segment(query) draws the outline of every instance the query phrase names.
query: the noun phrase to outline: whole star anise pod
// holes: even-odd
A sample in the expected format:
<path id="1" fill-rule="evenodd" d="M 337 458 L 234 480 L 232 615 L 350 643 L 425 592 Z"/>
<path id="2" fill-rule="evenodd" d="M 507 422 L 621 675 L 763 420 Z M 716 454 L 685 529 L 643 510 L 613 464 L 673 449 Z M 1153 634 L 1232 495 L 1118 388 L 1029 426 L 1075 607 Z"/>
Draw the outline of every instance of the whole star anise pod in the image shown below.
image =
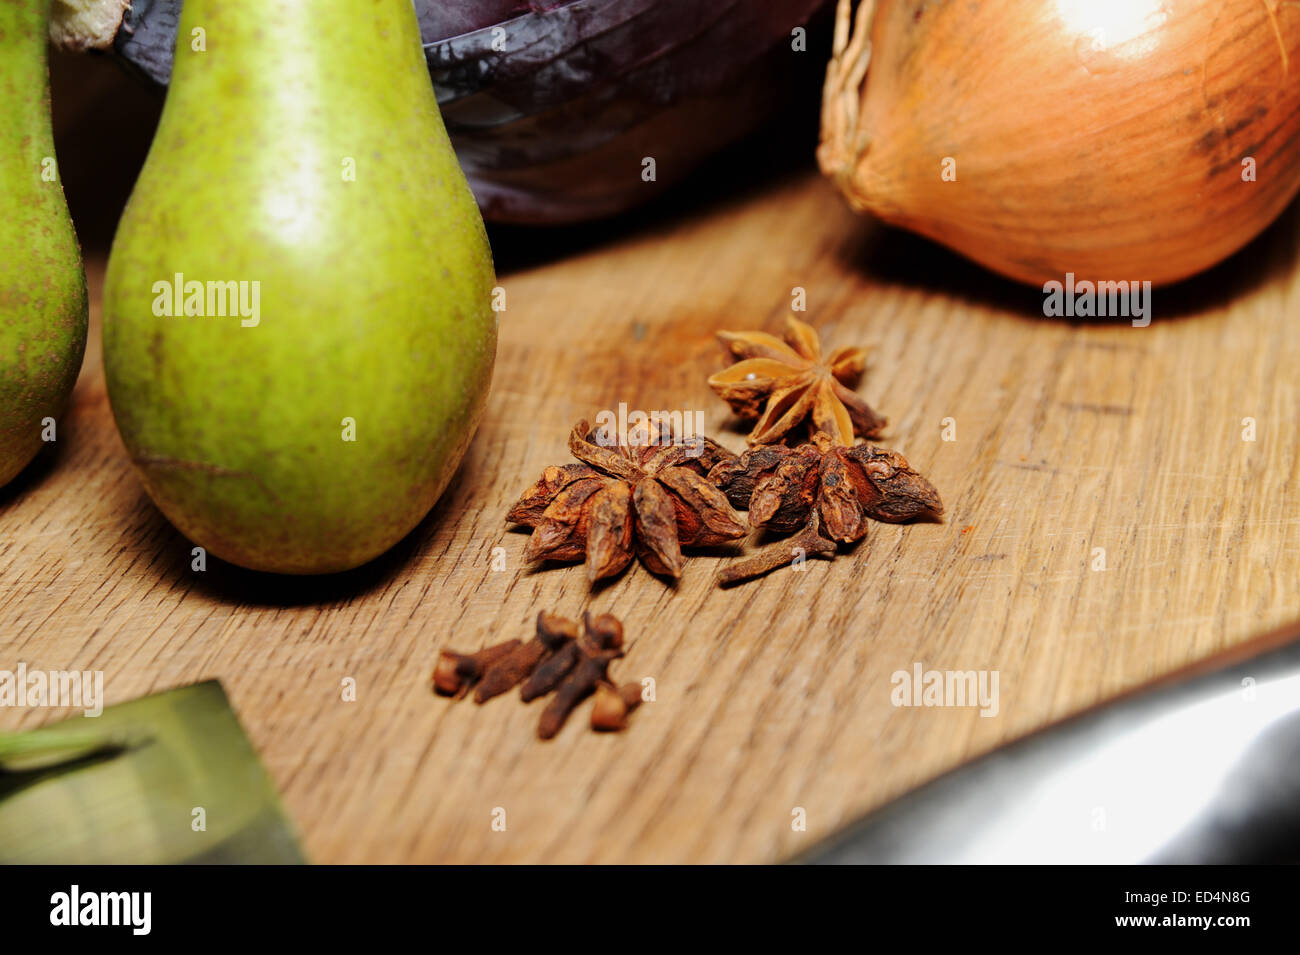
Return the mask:
<path id="1" fill-rule="evenodd" d="M 818 335 L 811 326 L 789 315 L 783 341 L 763 331 L 721 332 L 717 335 L 737 363 L 709 378 L 708 383 L 742 420 L 756 420 L 747 442 L 754 446 L 774 444 L 783 440 L 802 425 L 811 424 L 811 433 L 824 432 L 840 445 L 853 446 L 855 437 L 876 438 L 887 423 L 852 390 L 865 366 L 865 353 L 861 348 L 842 346 L 823 359 Z"/>
<path id="2" fill-rule="evenodd" d="M 750 449 L 734 460 L 721 461 L 710 470 L 708 479 L 722 489 L 733 506 L 748 509 L 751 526 L 781 533 L 793 533 L 807 527 L 811 516 L 819 517 L 821 534 L 833 541 L 851 543 L 865 536 L 868 519 L 896 523 L 926 516 L 937 517 L 944 511 L 940 497 L 929 481 L 912 469 L 900 453 L 864 444 L 851 447 L 838 447 L 826 433 L 817 433 L 812 442 L 792 449 L 780 445 Z"/>
<path id="3" fill-rule="evenodd" d="M 590 581 L 618 574 L 636 554 L 651 572 L 679 578 L 683 564 L 682 547 L 714 545 L 744 537 L 748 529 L 722 492 L 705 478 L 709 470 L 736 457 L 708 438 L 694 438 L 684 443 L 661 443 L 658 438 L 631 448 L 622 439 L 605 446 L 592 440 L 598 436 L 584 420 L 575 426 L 568 441 L 571 454 L 583 463 L 548 467 L 507 514 L 508 520 L 535 528 L 524 553 L 527 560 L 585 560 Z"/>

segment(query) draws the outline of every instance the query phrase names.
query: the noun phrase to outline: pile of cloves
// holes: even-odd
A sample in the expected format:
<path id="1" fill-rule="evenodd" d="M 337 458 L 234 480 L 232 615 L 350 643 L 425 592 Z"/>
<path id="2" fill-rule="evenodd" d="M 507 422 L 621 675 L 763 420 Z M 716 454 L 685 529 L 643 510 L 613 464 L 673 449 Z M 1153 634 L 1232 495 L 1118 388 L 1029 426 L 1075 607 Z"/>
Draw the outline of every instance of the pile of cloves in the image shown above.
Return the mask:
<path id="1" fill-rule="evenodd" d="M 578 622 L 544 611 L 538 613 L 535 638 L 525 643 L 516 638 L 466 655 L 443 649 L 431 679 L 435 693 L 460 700 L 473 688 L 475 702 L 481 704 L 518 686 L 523 703 L 553 693 L 538 722 L 538 736 L 542 739 L 554 738 L 579 703 L 595 693 L 596 697 L 591 716 L 591 729 L 599 731 L 616 731 L 625 728 L 628 714 L 641 703 L 641 686 L 638 682 L 617 686 L 609 679 L 609 665 L 624 654 L 623 624 L 611 614 L 584 614 L 580 633 Z"/>

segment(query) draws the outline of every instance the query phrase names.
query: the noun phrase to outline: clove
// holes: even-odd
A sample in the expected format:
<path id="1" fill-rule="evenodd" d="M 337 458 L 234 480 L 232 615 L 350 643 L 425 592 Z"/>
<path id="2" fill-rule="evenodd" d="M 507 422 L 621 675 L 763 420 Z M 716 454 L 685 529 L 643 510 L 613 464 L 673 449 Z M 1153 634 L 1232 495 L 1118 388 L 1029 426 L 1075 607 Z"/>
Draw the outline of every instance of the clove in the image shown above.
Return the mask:
<path id="1" fill-rule="evenodd" d="M 488 667 L 475 691 L 475 702 L 480 704 L 511 689 L 526 679 L 545 658 L 561 649 L 565 644 L 578 639 L 578 628 L 572 620 L 544 611 L 538 613 L 536 625 L 536 637 L 527 643 L 520 645 Z"/>
<path id="2" fill-rule="evenodd" d="M 623 647 L 624 634 L 621 622 L 611 614 L 605 613 L 593 617 L 589 612 L 584 612 L 583 624 L 586 637 L 596 649 L 611 649 Z"/>
<path id="3" fill-rule="evenodd" d="M 578 641 L 574 640 L 567 642 L 536 667 L 521 688 L 521 699 L 525 702 L 529 702 L 550 692 L 558 686 L 579 661 L 580 653 Z"/>
<path id="4" fill-rule="evenodd" d="M 623 631 L 621 623 L 610 614 L 593 615 L 586 611 L 583 618 L 583 636 L 567 642 L 536 667 L 521 689 L 521 700 L 529 702 L 554 690 L 561 685 L 583 658 L 584 654 L 591 655 L 606 649 L 621 648 L 623 641 Z"/>
<path id="5" fill-rule="evenodd" d="M 521 640 L 513 639 L 503 643 L 488 647 L 471 654 L 462 654 L 446 649 L 442 650 L 432 677 L 433 688 L 436 693 L 459 699 L 464 696 L 472 685 L 478 681 L 491 666 L 517 649 L 521 644 Z"/>
<path id="6" fill-rule="evenodd" d="M 622 647 L 591 652 L 590 647 L 584 647 L 578 664 L 559 686 L 540 718 L 537 732 L 541 739 L 551 739 L 563 726 L 573 709 L 595 691 L 597 686 L 606 680 L 607 671 L 610 663 L 623 655 Z"/>
<path id="7" fill-rule="evenodd" d="M 476 702 L 482 703 L 522 683 L 520 694 L 524 702 L 555 692 L 540 716 L 537 735 L 544 740 L 556 736 L 574 709 L 589 696 L 597 695 L 591 720 L 593 730 L 617 730 L 625 727 L 628 714 L 641 704 L 641 688 L 636 682 L 617 687 L 609 679 L 609 664 L 624 655 L 624 634 L 621 622 L 613 615 L 584 613 L 581 624 L 544 611 L 537 616 L 535 637 L 526 643 L 514 639 L 467 655 L 443 649 L 433 675 L 433 687 L 439 694 L 462 698 L 473 685 Z"/>
<path id="8" fill-rule="evenodd" d="M 640 682 L 632 682 L 616 687 L 609 683 L 603 682 L 597 686 L 591 717 L 591 729 L 598 731 L 620 731 L 626 727 L 628 715 L 642 703 L 643 688 Z"/>

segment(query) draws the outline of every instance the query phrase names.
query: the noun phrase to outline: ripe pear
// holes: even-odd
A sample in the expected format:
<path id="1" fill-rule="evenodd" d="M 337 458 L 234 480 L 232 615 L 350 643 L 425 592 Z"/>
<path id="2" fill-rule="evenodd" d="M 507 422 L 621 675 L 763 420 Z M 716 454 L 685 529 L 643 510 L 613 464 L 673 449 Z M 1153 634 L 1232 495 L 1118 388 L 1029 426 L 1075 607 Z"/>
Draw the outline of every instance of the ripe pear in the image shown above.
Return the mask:
<path id="1" fill-rule="evenodd" d="M 51 0 L 5 0 L 0 3 L 0 305 L 0 487 L 17 475 L 45 443 L 57 438 L 57 419 L 64 411 L 83 359 L 87 330 L 87 292 L 80 251 L 56 167 L 50 114 L 46 35 Z"/>
<path id="2" fill-rule="evenodd" d="M 424 517 L 446 487 L 467 448 L 484 408 L 495 355 L 494 271 L 484 226 L 439 116 L 410 0 L 185 0 L 180 24 L 173 77 L 154 141 L 114 239 L 105 287 L 104 361 L 110 402 L 123 440 L 151 498 L 183 534 L 212 554 L 249 569 L 294 574 L 329 573 L 356 567 L 389 549 Z"/>

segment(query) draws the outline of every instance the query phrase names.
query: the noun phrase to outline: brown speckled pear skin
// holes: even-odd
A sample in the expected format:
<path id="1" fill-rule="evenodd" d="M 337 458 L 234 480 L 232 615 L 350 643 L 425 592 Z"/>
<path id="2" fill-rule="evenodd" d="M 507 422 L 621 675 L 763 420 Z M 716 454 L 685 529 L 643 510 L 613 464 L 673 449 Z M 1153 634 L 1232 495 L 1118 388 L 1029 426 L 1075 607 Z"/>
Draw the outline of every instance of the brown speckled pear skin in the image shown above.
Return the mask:
<path id="1" fill-rule="evenodd" d="M 254 570 L 299 574 L 337 572 L 357 566 L 388 550 L 430 511 L 464 455 L 486 403 L 498 333 L 491 298 L 496 278 L 483 225 L 438 113 L 409 0 L 189 0 L 183 8 L 173 79 L 157 134 L 114 241 L 105 288 L 104 361 L 111 405 L 124 442 L 153 501 L 188 538 L 223 559 Z M 240 310 L 225 306 L 209 283 L 246 283 Z M 182 274 L 180 309 L 173 293 Z"/>
<path id="2" fill-rule="evenodd" d="M 51 0 L 5 0 L 0 5 L 0 487 L 8 483 L 28 464 L 51 435 L 48 419 L 57 420 L 64 411 L 83 359 L 87 330 L 87 293 L 79 248 L 56 168 L 50 115 L 46 33 Z M 51 432 L 57 441 L 57 425 Z"/>

